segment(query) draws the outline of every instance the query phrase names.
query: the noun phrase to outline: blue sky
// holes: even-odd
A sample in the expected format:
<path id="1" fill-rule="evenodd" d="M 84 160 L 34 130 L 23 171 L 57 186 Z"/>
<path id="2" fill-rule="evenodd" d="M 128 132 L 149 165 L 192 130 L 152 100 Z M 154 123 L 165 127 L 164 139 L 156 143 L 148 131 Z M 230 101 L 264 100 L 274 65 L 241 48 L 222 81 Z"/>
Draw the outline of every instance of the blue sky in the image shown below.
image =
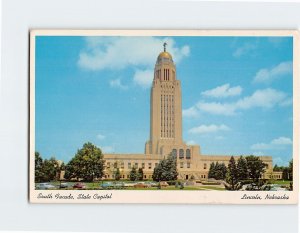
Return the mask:
<path id="1" fill-rule="evenodd" d="M 183 117 L 183 139 L 190 144 L 200 144 L 202 154 L 215 155 L 241 155 L 249 154 L 273 156 L 274 164 L 286 165 L 292 157 L 292 81 L 293 39 L 289 37 L 119 37 L 37 36 L 36 42 L 36 149 L 45 159 L 54 156 L 59 160 L 69 161 L 85 142 L 89 141 L 100 147 L 105 153 L 143 153 L 145 143 L 149 136 L 150 87 L 153 76 L 153 70 L 157 56 L 162 49 L 163 41 L 168 43 L 167 49 L 173 56 L 177 69 L 177 78 L 181 80 Z"/>

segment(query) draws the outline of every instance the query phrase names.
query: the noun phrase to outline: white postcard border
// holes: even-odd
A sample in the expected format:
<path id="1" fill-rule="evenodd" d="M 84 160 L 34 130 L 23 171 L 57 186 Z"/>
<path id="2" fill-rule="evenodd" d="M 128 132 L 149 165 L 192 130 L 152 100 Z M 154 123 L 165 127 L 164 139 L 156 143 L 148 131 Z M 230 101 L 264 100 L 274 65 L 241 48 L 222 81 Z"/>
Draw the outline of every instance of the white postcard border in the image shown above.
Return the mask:
<path id="1" fill-rule="evenodd" d="M 299 105 L 300 91 L 300 56 L 299 31 L 293 30 L 69 30 L 65 29 L 53 30 L 41 30 L 37 29 L 30 32 L 30 133 L 30 152 L 29 156 L 30 160 L 29 183 L 29 201 L 32 203 L 135 203 L 196 204 L 298 204 L 299 176 L 299 172 L 298 167 L 300 146 L 299 142 L 300 112 Z M 135 191 L 129 190 L 35 190 L 34 179 L 35 128 L 35 40 L 35 36 L 49 36 L 292 36 L 293 38 L 293 159 L 294 163 L 293 172 L 293 191 L 219 191 L 182 191 L 154 190 L 150 191 L 138 190 Z M 273 195 L 280 196 L 284 199 L 265 199 L 267 195 Z M 79 193 L 91 198 L 82 199 L 78 199 Z M 254 199 L 243 199 L 243 195 L 254 196 Z M 65 198 L 60 199 L 63 195 Z"/>

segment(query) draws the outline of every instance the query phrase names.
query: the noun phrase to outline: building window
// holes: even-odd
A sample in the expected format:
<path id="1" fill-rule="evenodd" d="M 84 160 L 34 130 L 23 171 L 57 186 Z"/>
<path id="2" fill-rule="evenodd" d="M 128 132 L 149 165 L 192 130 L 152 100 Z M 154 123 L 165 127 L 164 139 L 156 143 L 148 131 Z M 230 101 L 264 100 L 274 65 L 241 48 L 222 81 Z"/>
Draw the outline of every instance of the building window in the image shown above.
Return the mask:
<path id="1" fill-rule="evenodd" d="M 131 169 L 131 163 L 128 163 L 128 169 Z"/>
<path id="2" fill-rule="evenodd" d="M 177 149 L 173 149 L 172 152 L 172 154 L 173 158 L 177 158 Z"/>
<path id="3" fill-rule="evenodd" d="M 144 176 L 145 180 L 147 178 L 145 174 Z"/>
<path id="4" fill-rule="evenodd" d="M 117 162 L 114 163 L 114 168 L 117 168 L 118 166 Z"/>
<path id="5" fill-rule="evenodd" d="M 183 168 L 184 166 L 183 162 L 180 162 L 180 168 Z"/>
<path id="6" fill-rule="evenodd" d="M 142 163 L 142 167 L 144 170 L 145 166 L 145 163 Z"/>
<path id="7" fill-rule="evenodd" d="M 121 163 L 121 168 L 124 169 L 124 162 Z"/>
<path id="8" fill-rule="evenodd" d="M 152 163 L 148 163 L 148 169 L 152 169 Z"/>
<path id="9" fill-rule="evenodd" d="M 179 151 L 179 159 L 183 159 L 184 157 L 184 151 L 185 150 L 181 149 Z"/>
<path id="10" fill-rule="evenodd" d="M 107 163 L 107 168 L 110 168 L 110 162 Z"/>
<path id="11" fill-rule="evenodd" d="M 187 168 L 190 168 L 190 162 L 187 162 Z"/>
<path id="12" fill-rule="evenodd" d="M 204 163 L 204 169 L 207 169 L 207 165 L 208 164 Z"/>
<path id="13" fill-rule="evenodd" d="M 138 163 L 135 163 L 135 168 L 138 168 Z"/>
<path id="14" fill-rule="evenodd" d="M 186 159 L 191 159 L 191 153 L 190 149 L 187 149 L 186 152 Z"/>

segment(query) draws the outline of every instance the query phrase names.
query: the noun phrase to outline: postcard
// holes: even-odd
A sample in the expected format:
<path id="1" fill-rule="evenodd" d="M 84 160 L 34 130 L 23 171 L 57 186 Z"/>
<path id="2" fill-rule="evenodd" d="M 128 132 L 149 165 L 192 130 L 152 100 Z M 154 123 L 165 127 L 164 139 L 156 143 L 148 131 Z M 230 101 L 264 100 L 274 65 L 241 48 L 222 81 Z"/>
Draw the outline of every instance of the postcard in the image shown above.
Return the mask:
<path id="1" fill-rule="evenodd" d="M 31 30 L 30 35 L 30 141 L 29 202 L 34 203 L 149 203 L 193 204 L 298 204 L 299 179 L 298 175 L 299 141 L 299 65 L 299 32 L 294 30 L 97 30 Z"/>

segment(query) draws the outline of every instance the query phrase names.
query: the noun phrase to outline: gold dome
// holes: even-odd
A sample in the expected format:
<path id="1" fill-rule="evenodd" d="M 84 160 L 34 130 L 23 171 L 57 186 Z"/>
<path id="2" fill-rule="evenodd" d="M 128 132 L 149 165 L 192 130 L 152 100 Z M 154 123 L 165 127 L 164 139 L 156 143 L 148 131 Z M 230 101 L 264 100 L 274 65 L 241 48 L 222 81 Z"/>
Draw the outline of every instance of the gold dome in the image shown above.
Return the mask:
<path id="1" fill-rule="evenodd" d="M 162 52 L 159 54 L 158 59 L 163 58 L 171 59 L 172 61 L 172 57 L 171 54 L 165 51 L 163 52 Z"/>

